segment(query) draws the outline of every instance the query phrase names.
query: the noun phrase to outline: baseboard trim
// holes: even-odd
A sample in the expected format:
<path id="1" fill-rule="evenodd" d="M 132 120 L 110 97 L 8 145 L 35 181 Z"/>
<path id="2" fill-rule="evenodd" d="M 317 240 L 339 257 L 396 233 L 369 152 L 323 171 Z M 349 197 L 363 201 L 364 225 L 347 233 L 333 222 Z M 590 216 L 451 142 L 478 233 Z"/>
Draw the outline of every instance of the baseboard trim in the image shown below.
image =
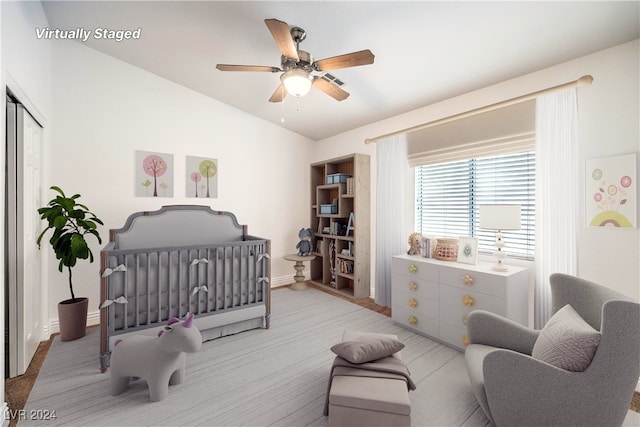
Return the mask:
<path id="1" fill-rule="evenodd" d="M 289 275 L 287 276 L 283 276 L 275 278 L 272 278 L 271 284 L 271 288 L 275 288 L 285 286 L 294 283 L 293 275 Z M 308 280 L 308 274 L 309 273 L 305 272 L 305 280 Z"/>

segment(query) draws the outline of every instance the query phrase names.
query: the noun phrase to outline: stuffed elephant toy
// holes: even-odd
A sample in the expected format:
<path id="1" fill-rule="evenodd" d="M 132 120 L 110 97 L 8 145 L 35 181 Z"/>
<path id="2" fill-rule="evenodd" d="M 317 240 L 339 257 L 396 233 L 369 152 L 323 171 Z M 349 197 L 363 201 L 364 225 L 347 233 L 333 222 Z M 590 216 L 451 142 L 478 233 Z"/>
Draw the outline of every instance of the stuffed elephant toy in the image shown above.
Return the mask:
<path id="1" fill-rule="evenodd" d="M 306 256 L 310 255 L 312 250 L 312 246 L 313 232 L 311 228 L 306 229 L 302 228 L 298 234 L 300 240 L 296 246 L 298 250 L 298 256 Z"/>

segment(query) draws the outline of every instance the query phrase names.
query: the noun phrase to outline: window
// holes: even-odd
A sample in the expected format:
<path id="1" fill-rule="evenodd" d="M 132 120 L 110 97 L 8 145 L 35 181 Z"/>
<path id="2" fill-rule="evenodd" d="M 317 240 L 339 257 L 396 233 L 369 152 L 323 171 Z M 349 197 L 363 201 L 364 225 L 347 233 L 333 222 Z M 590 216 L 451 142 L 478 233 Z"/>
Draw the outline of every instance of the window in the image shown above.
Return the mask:
<path id="1" fill-rule="evenodd" d="M 495 231 L 478 229 L 478 205 L 495 203 L 521 204 L 521 230 L 503 232 L 507 252 L 510 257 L 533 260 L 535 251 L 535 151 L 525 151 L 518 153 L 471 159 L 416 167 L 415 173 L 416 207 L 416 230 L 426 236 L 445 237 L 473 236 L 478 238 L 478 252 L 490 253 L 494 251 Z"/>

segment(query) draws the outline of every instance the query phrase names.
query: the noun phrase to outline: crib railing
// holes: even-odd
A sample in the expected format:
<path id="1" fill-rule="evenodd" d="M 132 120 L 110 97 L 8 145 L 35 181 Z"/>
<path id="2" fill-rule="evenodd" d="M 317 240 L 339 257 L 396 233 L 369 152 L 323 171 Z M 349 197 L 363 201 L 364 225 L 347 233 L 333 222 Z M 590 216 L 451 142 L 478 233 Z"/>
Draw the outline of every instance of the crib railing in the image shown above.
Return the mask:
<path id="1" fill-rule="evenodd" d="M 101 367 L 103 371 L 108 367 L 109 347 L 109 337 L 119 334 L 152 327 L 165 322 L 172 317 L 182 318 L 188 313 L 195 313 L 197 318 L 262 304 L 266 305 L 265 327 L 269 327 L 269 241 L 249 236 L 243 241 L 196 246 L 143 249 L 112 249 L 112 242 L 101 253 Z"/>

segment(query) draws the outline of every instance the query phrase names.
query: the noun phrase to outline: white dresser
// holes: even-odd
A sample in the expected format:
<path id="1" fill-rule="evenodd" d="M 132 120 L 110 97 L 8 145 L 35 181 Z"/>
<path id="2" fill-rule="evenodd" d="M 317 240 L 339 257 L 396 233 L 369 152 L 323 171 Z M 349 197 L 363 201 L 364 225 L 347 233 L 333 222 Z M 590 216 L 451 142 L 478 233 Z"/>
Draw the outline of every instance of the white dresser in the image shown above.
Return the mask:
<path id="1" fill-rule="evenodd" d="M 424 258 L 420 256 L 401 255 L 392 257 L 392 319 L 399 324 L 460 349 L 464 349 L 468 342 L 466 327 L 466 317 L 472 310 L 481 309 L 499 314 L 526 326 L 528 322 L 528 272 L 526 268 L 510 266 L 508 272 L 497 272 L 490 269 L 492 264 L 480 262 L 476 265 L 472 265 Z"/>

